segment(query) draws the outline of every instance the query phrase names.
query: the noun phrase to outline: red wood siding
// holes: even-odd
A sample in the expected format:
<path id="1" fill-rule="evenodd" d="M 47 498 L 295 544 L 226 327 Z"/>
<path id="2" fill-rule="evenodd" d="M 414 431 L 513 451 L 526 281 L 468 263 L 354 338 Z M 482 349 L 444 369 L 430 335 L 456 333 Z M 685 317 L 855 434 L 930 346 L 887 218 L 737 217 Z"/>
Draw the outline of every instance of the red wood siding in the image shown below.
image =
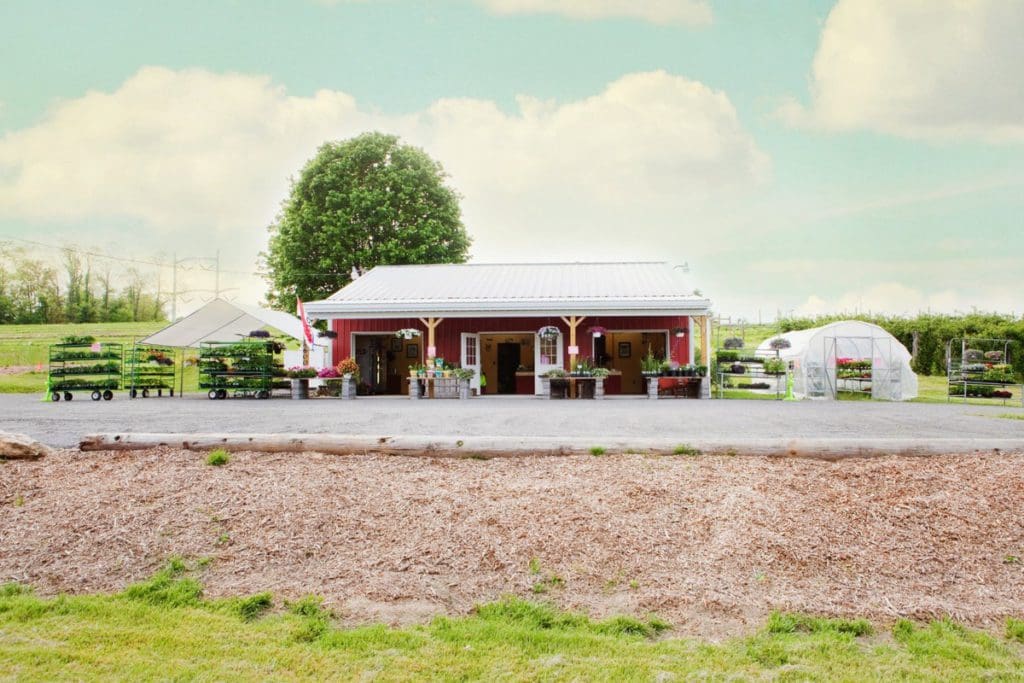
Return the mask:
<path id="1" fill-rule="evenodd" d="M 568 326 L 556 315 L 524 318 L 447 318 L 435 329 L 435 340 L 438 356 L 457 362 L 461 355 L 461 333 L 535 332 L 543 326 L 555 325 L 562 331 L 564 344 L 563 353 L 568 363 Z M 359 320 L 337 319 L 333 321 L 332 328 L 338 335 L 334 342 L 334 358 L 336 362 L 352 355 L 351 342 L 351 333 L 393 333 L 398 329 L 413 328 L 421 330 L 420 344 L 426 346 L 426 327 L 417 319 L 373 319 Z M 586 331 L 591 325 L 600 325 L 611 331 L 657 331 L 670 330 L 675 327 L 689 328 L 687 316 L 667 316 L 645 317 L 641 316 L 613 317 L 587 317 L 577 329 L 577 344 L 583 349 L 590 348 L 592 336 Z M 669 346 L 673 360 L 682 362 L 689 358 L 690 334 L 678 340 L 670 335 Z"/>

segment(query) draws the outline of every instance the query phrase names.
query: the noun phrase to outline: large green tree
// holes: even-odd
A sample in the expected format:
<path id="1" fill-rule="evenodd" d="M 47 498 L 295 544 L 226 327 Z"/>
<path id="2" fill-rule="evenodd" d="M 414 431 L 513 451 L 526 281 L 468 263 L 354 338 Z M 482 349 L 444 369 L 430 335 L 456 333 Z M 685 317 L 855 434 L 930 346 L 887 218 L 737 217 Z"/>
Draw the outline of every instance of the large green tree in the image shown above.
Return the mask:
<path id="1" fill-rule="evenodd" d="M 268 251 L 262 256 L 269 285 L 268 300 L 274 306 L 287 310 L 294 308 L 296 294 L 304 300 L 323 299 L 350 282 L 353 268 L 363 272 L 376 265 L 385 265 L 465 262 L 471 241 L 462 223 L 458 194 L 445 184 L 446 175 L 440 165 L 420 149 L 400 143 L 396 136 L 373 132 L 346 141 L 325 143 L 302 170 L 270 231 Z"/>

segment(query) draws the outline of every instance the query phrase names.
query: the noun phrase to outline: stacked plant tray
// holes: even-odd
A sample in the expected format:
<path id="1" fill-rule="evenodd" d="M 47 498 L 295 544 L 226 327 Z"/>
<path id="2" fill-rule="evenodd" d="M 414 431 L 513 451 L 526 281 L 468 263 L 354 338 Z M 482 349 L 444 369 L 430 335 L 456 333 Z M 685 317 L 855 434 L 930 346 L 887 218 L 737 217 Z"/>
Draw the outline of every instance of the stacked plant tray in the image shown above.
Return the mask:
<path id="1" fill-rule="evenodd" d="M 51 401 L 59 401 L 62 397 L 66 401 L 72 400 L 75 393 L 89 392 L 93 401 L 112 400 L 114 391 L 121 389 L 122 375 L 122 345 L 118 343 L 84 341 L 79 342 L 56 344 L 49 347 L 48 389 Z"/>
<path id="2" fill-rule="evenodd" d="M 271 342 L 263 341 L 240 341 L 236 342 L 203 342 L 200 347 L 199 364 L 199 388 L 206 390 L 210 399 L 224 399 L 229 396 L 240 397 L 245 396 L 263 399 L 269 398 L 273 387 L 273 372 L 275 364 Z"/>
<path id="3" fill-rule="evenodd" d="M 124 361 L 124 384 L 131 398 L 155 396 L 160 397 L 165 395 L 173 397 L 179 377 L 178 351 L 171 347 L 148 345 L 136 343 L 126 355 Z"/>

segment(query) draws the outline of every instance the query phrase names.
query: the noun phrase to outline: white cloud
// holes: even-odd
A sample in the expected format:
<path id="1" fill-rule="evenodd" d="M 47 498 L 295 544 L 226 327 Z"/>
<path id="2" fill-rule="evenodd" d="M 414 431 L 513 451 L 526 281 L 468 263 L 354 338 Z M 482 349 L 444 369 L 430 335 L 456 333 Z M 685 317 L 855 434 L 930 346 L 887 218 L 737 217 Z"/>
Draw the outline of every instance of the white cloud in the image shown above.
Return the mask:
<path id="1" fill-rule="evenodd" d="M 873 313 L 903 315 L 914 315 L 921 312 L 945 313 L 970 312 L 983 301 L 985 307 L 984 312 L 1019 310 L 1019 302 L 1001 288 L 992 288 L 971 292 L 958 289 L 945 288 L 929 290 L 894 281 L 877 283 L 861 290 L 851 290 L 831 297 L 811 295 L 793 311 L 798 315 L 810 316 L 839 313 Z"/>
<path id="2" fill-rule="evenodd" d="M 666 231 L 684 216 L 692 226 L 701 207 L 756 184 L 768 171 L 769 161 L 741 125 L 727 96 L 691 80 L 661 72 L 629 74 L 588 98 L 559 104 L 520 96 L 517 111 L 504 112 L 491 100 L 444 99 L 417 113 L 393 117 L 360 106 L 344 92 L 320 91 L 309 97 L 295 97 L 263 76 L 145 67 L 112 92 L 94 92 L 55 104 L 42 121 L 0 137 L 0 218 L 66 226 L 109 219 L 139 225 L 127 238 L 137 248 L 170 249 L 180 244 L 202 249 L 229 248 L 252 263 L 265 242 L 265 226 L 272 220 L 293 176 L 321 143 L 372 130 L 395 132 L 442 162 L 462 195 L 466 223 L 476 240 L 474 255 L 488 259 L 582 256 L 586 258 L 665 257 L 666 244 L 684 245 L 687 236 Z M 586 242 L 585 254 L 572 245 Z"/>
<path id="3" fill-rule="evenodd" d="M 474 0 L 491 11 L 500 14 L 556 14 L 573 19 L 592 20 L 611 18 L 633 18 L 660 25 L 680 24 L 687 25 L 699 25 L 711 23 L 712 11 L 707 0 Z"/>
<path id="4" fill-rule="evenodd" d="M 992 142 L 1024 141 L 1024 91 L 1021 87 L 1020 65 L 1024 62 L 1024 3 L 1004 0 L 840 0 L 827 18 L 813 65 L 809 108 L 789 100 L 778 113 L 792 124 L 835 130 L 869 129 L 907 137 L 945 139 L 970 138 Z"/>

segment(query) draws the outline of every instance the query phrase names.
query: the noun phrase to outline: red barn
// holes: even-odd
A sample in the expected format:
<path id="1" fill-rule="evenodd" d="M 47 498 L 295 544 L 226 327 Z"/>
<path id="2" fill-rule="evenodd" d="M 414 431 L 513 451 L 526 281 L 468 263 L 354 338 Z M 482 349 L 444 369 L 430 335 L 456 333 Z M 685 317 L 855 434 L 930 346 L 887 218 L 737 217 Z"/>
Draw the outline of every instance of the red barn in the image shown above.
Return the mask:
<path id="1" fill-rule="evenodd" d="M 644 394 L 641 359 L 648 355 L 682 365 L 692 363 L 695 335 L 709 348 L 708 300 L 687 290 L 677 270 L 665 263 L 636 262 L 630 263 L 460 264 L 377 266 L 325 300 L 306 303 L 307 316 L 326 321 L 336 334 L 332 350 L 333 362 L 351 356 L 360 364 L 362 378 L 374 393 L 402 393 L 410 367 L 436 357 L 477 371 L 472 385 L 479 390 L 481 373 L 487 379 L 483 394 L 539 394 L 541 373 L 553 368 L 571 369 L 582 360 L 611 369 L 606 385 L 607 393 Z M 396 334 L 408 330 L 419 334 Z"/>

